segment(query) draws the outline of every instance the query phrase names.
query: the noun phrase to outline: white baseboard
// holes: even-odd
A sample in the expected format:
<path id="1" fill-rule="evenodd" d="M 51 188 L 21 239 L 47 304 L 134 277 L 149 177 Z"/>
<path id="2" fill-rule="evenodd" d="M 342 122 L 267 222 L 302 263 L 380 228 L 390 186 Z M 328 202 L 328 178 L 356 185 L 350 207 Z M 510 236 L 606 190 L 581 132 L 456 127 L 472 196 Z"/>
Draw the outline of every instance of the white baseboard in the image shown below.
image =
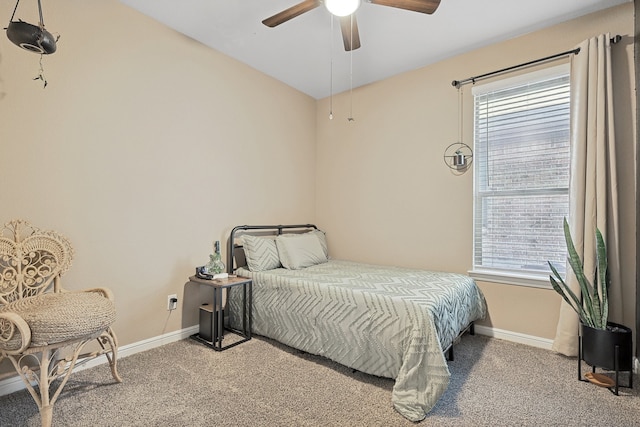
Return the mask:
<path id="1" fill-rule="evenodd" d="M 551 350 L 552 346 L 553 340 L 518 333 L 489 327 L 480 325 L 476 325 L 475 330 L 478 334 L 497 338 L 528 345 L 535 347 Z M 634 374 L 640 374 L 640 360 L 638 357 L 634 357 L 633 362 L 633 370 Z"/>
<path id="2" fill-rule="evenodd" d="M 118 359 L 161 346 L 184 339 L 198 332 L 199 326 L 197 325 L 191 327 L 165 334 L 155 337 L 119 347 L 118 350 Z M 0 396 L 6 395 L 24 389 L 25 385 L 20 377 L 16 376 L 0 381 Z M 104 355 L 91 360 L 86 363 L 76 367 L 74 372 L 108 363 Z"/>
<path id="3" fill-rule="evenodd" d="M 553 342 L 553 340 L 529 335 L 519 333 L 495 328 L 479 325 L 475 325 L 475 330 L 478 334 L 523 344 L 544 349 L 551 350 Z"/>

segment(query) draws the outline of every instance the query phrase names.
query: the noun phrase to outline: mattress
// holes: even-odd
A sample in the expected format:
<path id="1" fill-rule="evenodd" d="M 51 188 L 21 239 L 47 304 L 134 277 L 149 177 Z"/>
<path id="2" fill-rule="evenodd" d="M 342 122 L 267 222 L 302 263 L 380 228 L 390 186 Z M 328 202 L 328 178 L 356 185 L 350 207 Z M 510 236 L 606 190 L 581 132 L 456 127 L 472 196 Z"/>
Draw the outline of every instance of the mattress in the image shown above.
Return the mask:
<path id="1" fill-rule="evenodd" d="M 325 357 L 362 372 L 395 379 L 391 400 L 396 410 L 409 420 L 419 421 L 425 418 L 447 388 L 450 375 L 443 352 L 470 323 L 485 316 L 486 306 L 482 293 L 470 277 L 459 274 L 365 264 L 338 260 L 328 262 L 297 270 L 280 268 L 254 273 L 245 268 L 239 268 L 236 273 L 253 279 L 253 317 L 252 332 L 273 339 L 300 350 Z M 238 315 L 240 298 L 232 292 L 229 299 L 232 325 L 240 322 Z"/>

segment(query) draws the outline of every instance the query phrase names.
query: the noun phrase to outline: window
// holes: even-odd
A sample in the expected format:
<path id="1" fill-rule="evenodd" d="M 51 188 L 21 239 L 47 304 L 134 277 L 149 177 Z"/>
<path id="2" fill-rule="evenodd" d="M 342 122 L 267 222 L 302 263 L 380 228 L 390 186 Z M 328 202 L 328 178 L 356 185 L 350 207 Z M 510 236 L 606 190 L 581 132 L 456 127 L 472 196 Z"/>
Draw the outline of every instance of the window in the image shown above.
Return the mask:
<path id="1" fill-rule="evenodd" d="M 474 102 L 474 196 L 474 258 L 472 275 L 484 280 L 549 287 L 549 260 L 563 274 L 565 269 L 566 251 L 563 230 L 563 219 L 569 212 L 569 166 L 570 162 L 569 141 L 570 90 L 568 65 L 545 70 L 473 88 Z"/>

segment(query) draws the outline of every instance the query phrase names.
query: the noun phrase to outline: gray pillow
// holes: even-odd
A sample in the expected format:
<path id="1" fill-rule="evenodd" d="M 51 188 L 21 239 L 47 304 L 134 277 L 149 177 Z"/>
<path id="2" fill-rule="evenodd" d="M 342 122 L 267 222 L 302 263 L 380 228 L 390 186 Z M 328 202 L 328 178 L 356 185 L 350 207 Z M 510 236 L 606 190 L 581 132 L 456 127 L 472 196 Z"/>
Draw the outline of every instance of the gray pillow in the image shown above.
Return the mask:
<path id="1" fill-rule="evenodd" d="M 326 258 L 328 259 L 329 258 L 328 253 L 328 248 L 325 231 L 320 230 L 315 230 L 308 233 L 311 234 L 315 234 L 318 238 Z"/>
<path id="2" fill-rule="evenodd" d="M 263 237 L 258 237 L 249 235 L 245 235 L 241 238 L 243 239 L 243 246 L 247 263 L 249 270 L 254 272 L 274 269 L 281 267 L 275 240 L 273 238 Z"/>
<path id="3" fill-rule="evenodd" d="M 283 266 L 288 269 L 295 270 L 327 262 L 328 259 L 321 244 L 320 239 L 315 231 L 311 233 L 279 235 L 276 239 L 276 244 L 280 260 Z"/>

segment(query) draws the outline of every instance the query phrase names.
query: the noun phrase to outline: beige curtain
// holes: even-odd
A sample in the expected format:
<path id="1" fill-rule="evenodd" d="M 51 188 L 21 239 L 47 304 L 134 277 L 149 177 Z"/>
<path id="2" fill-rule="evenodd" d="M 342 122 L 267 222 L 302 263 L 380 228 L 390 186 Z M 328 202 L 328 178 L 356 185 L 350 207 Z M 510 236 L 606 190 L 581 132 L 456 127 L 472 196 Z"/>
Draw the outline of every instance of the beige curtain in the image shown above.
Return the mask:
<path id="1" fill-rule="evenodd" d="M 612 86 L 611 57 L 611 45 L 609 33 L 583 41 L 579 46 L 580 52 L 571 59 L 571 160 L 569 224 L 576 249 L 583 259 L 586 276 L 591 280 L 594 276 L 596 266 L 595 243 L 595 228 L 599 228 L 605 239 L 608 255 L 608 267 L 611 283 L 609 291 L 609 321 L 620 322 L 622 318 L 622 304 L 619 259 L 618 209 Z M 552 347 L 556 352 L 575 357 L 578 353 L 579 319 L 574 310 L 563 301 L 555 339 Z M 567 265 L 567 278 L 569 286 L 579 295 L 579 284 Z"/>

